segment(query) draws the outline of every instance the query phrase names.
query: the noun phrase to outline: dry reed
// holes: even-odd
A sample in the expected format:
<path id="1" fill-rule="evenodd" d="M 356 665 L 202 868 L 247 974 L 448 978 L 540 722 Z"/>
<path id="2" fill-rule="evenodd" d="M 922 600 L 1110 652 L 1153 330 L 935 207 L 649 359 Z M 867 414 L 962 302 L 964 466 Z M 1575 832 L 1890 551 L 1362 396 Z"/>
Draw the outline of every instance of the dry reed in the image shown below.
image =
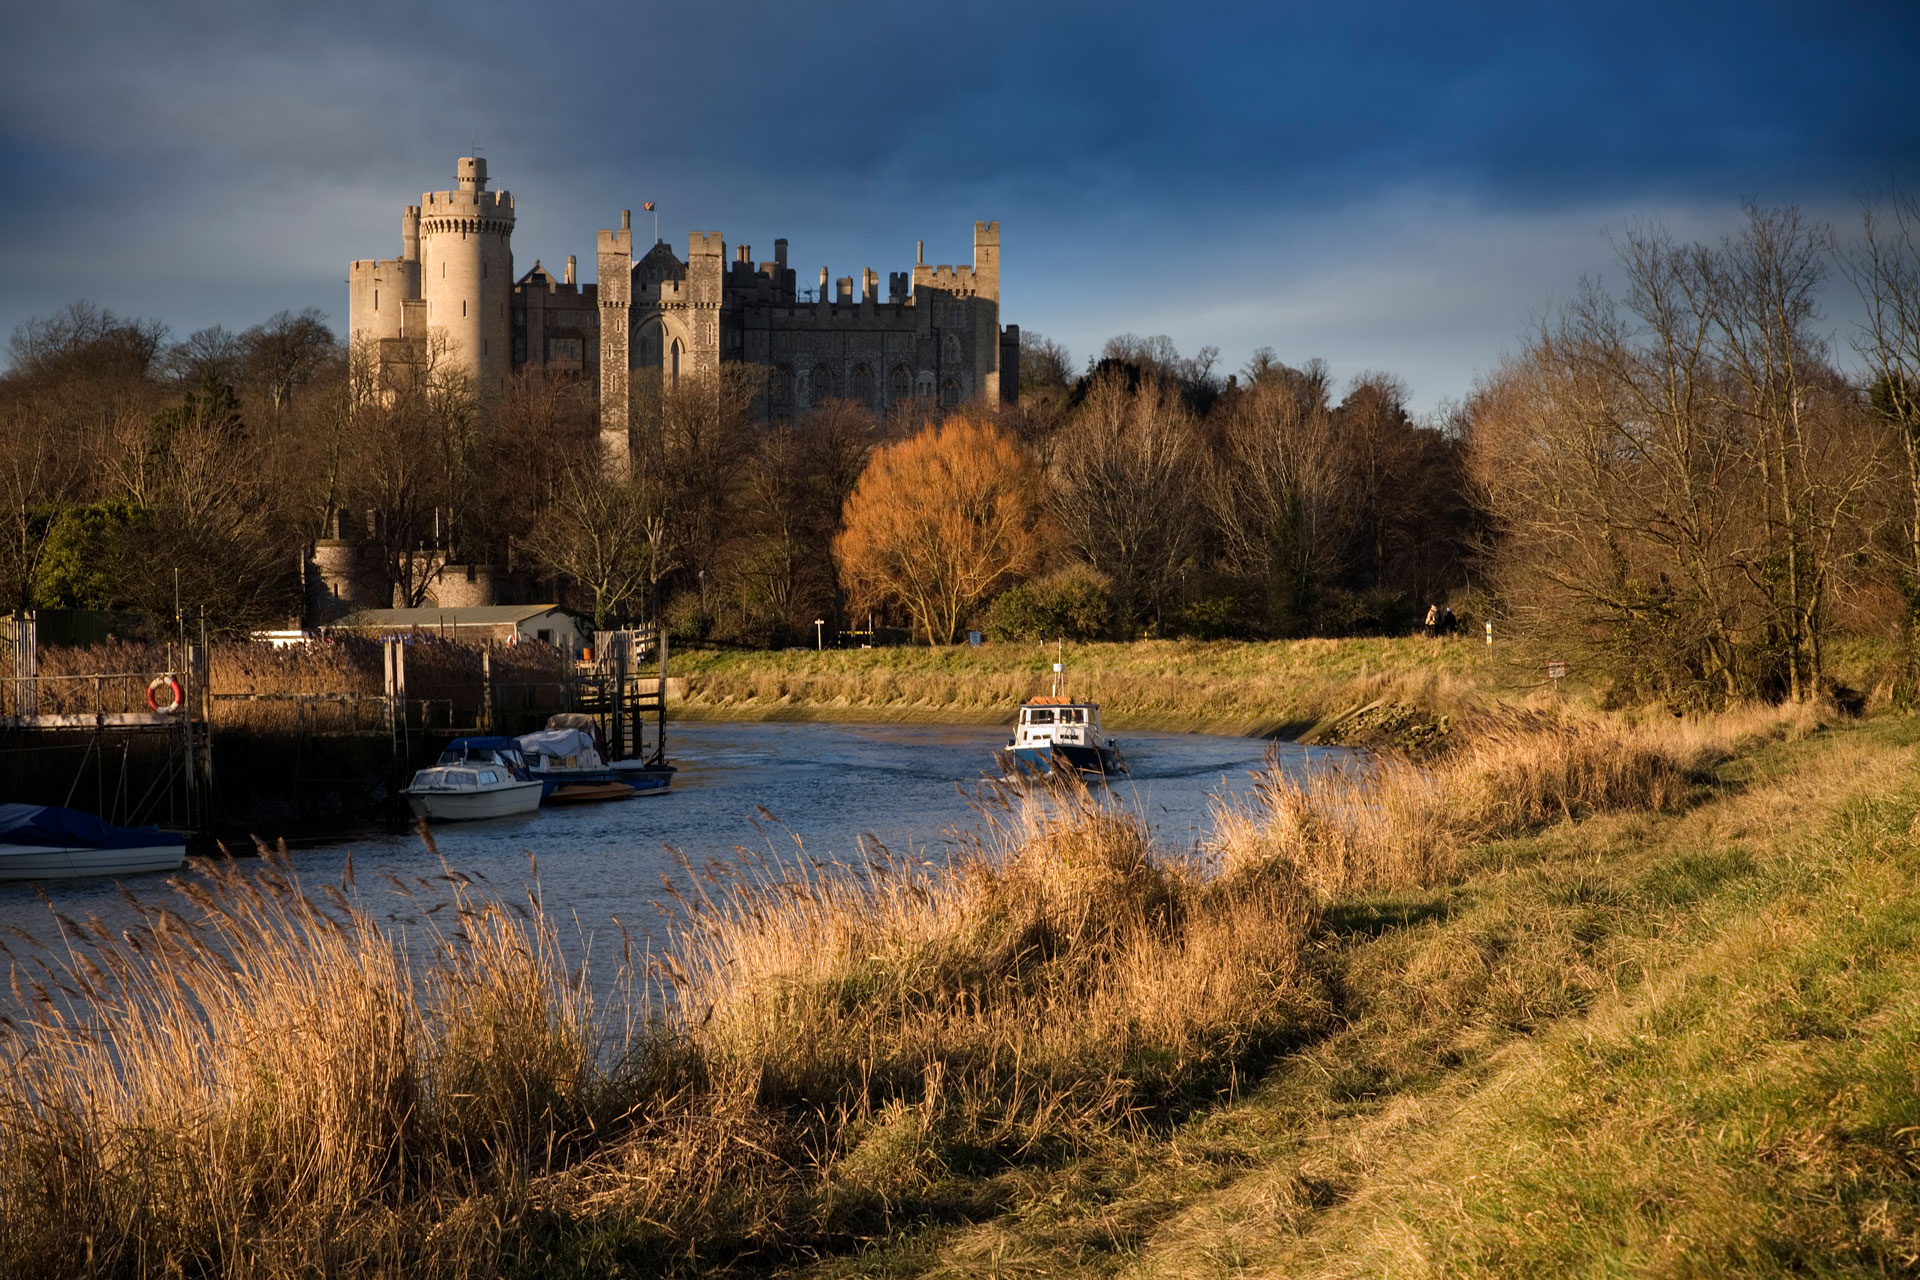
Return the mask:
<path id="1" fill-rule="evenodd" d="M 1713 765 L 1755 738 L 1801 736 L 1819 726 L 1830 710 L 1808 705 L 1777 707 L 1756 705 L 1712 717 L 1572 715 L 1555 706 L 1476 712 L 1458 747 L 1433 761 L 1417 762 L 1392 753 L 1295 779 L 1271 760 L 1251 800 L 1215 804 L 1215 846 L 1229 865 L 1287 862 L 1324 900 L 1354 893 L 1439 882 L 1456 874 L 1473 845 L 1596 813 L 1633 809 L 1664 812 L 1683 804 Z"/>
<path id="2" fill-rule="evenodd" d="M 222 728 L 290 733 L 301 720 L 295 699 L 329 699 L 321 708 L 307 707 L 308 728 L 373 727 L 381 719 L 371 707 L 357 714 L 349 704 L 353 699 L 374 699 L 383 693 L 383 656 L 377 640 L 349 636 L 279 649 L 261 643 L 220 641 L 209 646 L 209 692 L 215 696 L 214 719 Z M 179 659 L 167 645 L 113 643 L 89 647 L 51 648 L 42 652 L 39 703 L 42 713 L 145 710 L 146 681 L 153 675 L 179 669 Z M 484 696 L 482 647 L 422 633 L 407 648 L 407 680 L 409 699 L 446 704 L 445 718 L 451 723 L 474 723 Z M 554 685 L 565 679 L 564 655 L 547 645 L 493 646 L 489 659 L 495 687 Z M 79 677 L 131 672 L 133 679 L 102 683 Z M 0 689 L 0 704 L 13 695 Z"/>
<path id="3" fill-rule="evenodd" d="M 12 946 L 16 1012 L 0 1033 L 0 1273 L 95 1276 L 165 1272 L 232 1276 L 462 1274 L 488 1270 L 501 1252 L 614 1246 L 632 1256 L 696 1258 L 845 1238 L 926 1209 L 962 1175 L 1079 1149 L 1117 1127 L 1150 1124 L 1230 1090 L 1249 1062 L 1317 1017 L 1300 964 L 1315 911 L 1287 867 L 1226 868 L 1159 857 L 1137 818 L 1078 795 L 1018 806 L 951 867 L 883 856 L 860 868 L 767 864 L 713 879 L 686 904 L 674 946 L 628 1008 L 595 1008 L 584 973 L 570 972 L 537 895 L 524 913 L 473 899 L 456 874 L 454 924 L 406 952 L 345 883 L 310 892 L 275 853 L 250 870 L 223 860 L 177 881 L 185 908 L 136 904 L 143 924 L 117 936 L 95 923 L 64 921 L 58 950 Z"/>

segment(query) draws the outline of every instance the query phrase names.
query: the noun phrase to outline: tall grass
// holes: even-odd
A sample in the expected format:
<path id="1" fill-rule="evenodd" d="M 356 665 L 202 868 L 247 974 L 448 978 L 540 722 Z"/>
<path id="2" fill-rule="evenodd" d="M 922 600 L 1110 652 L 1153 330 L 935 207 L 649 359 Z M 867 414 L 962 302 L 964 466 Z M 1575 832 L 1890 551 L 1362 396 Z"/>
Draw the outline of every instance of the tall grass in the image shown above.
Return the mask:
<path id="1" fill-rule="evenodd" d="M 1232 865 L 1286 861 L 1324 900 L 1359 892 L 1440 882 L 1456 874 L 1474 845 L 1610 810 L 1674 810 L 1692 794 L 1710 767 L 1753 739 L 1804 735 L 1821 724 L 1828 711 L 1806 704 L 1780 707 L 1756 705 L 1718 716 L 1677 718 L 1657 715 L 1569 714 L 1558 707 L 1479 710 L 1457 747 L 1436 760 L 1420 761 L 1390 754 L 1296 778 L 1271 760 L 1250 801 L 1216 803 L 1213 823 L 1221 854 Z"/>
<path id="2" fill-rule="evenodd" d="M 1158 856 L 1138 819 L 1078 795 L 1016 808 L 951 867 L 885 856 L 857 869 L 767 864 L 713 880 L 687 901 L 671 954 L 614 981 L 628 1001 L 596 1008 L 585 972 L 569 970 L 537 895 L 524 911 L 478 900 L 460 884 L 444 930 L 404 948 L 346 881 L 310 892 L 279 853 L 251 866 L 214 862 L 175 882 L 184 904 L 138 904 L 142 925 L 121 934 L 62 918 L 59 948 L 10 944 L 16 1009 L 0 1039 L 0 1275 L 451 1275 L 490 1270 L 500 1257 L 544 1253 L 686 1260 L 851 1238 L 952 1202 L 970 1177 L 1083 1148 L 1117 1129 L 1156 1124 L 1233 1089 L 1239 1072 L 1320 1016 L 1300 964 L 1315 909 L 1285 866 L 1231 868 Z"/>

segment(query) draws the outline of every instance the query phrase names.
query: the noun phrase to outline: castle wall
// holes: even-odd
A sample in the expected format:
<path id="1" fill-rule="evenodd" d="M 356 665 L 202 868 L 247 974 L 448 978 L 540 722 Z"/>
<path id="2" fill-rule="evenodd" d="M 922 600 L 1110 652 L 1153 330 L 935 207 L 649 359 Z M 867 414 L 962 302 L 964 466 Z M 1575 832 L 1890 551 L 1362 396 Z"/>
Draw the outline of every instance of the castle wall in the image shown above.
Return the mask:
<path id="1" fill-rule="evenodd" d="M 543 271 L 536 271 L 515 284 L 512 297 L 513 361 L 515 369 L 535 369 L 597 381 L 600 358 L 600 319 L 597 286 L 557 281 Z"/>

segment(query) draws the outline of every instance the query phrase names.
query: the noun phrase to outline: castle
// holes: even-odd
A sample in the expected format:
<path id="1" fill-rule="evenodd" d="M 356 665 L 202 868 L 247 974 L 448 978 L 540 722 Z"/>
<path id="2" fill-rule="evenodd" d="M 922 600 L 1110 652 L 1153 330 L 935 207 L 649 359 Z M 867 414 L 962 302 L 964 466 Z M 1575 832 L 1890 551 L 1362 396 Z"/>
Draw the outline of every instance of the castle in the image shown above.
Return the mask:
<path id="1" fill-rule="evenodd" d="M 597 384 L 610 452 L 618 453 L 631 423 L 633 374 L 653 370 L 669 386 L 687 372 L 710 372 L 733 362 L 765 370 L 755 410 L 764 421 L 783 418 L 834 398 L 861 402 L 878 413 L 912 402 L 945 408 L 1014 399 L 1018 384 L 1018 328 L 999 324 L 1000 231 L 998 222 L 975 222 L 971 266 L 915 264 L 911 272 L 891 272 L 884 300 L 875 271 L 836 279 L 822 266 L 816 288 L 798 289 L 784 239 L 775 241 L 772 261 L 753 262 L 750 246 L 737 245 L 731 262 L 720 232 L 691 232 L 684 261 L 662 240 L 634 259 L 630 212 L 597 236 L 597 284 L 580 284 L 571 255 L 559 280 L 539 262 L 517 280 L 513 276 L 514 199 L 505 191 L 489 191 L 486 160 L 468 156 L 457 161 L 455 190 L 427 192 L 402 214 L 402 252 L 398 258 L 354 261 L 349 265 L 349 336 L 356 359 L 381 374 L 434 359 L 465 371 L 484 394 L 524 369 L 570 374 Z"/>
<path id="2" fill-rule="evenodd" d="M 687 376 L 739 364 L 763 371 L 754 411 L 763 422 L 786 418 L 835 398 L 857 402 L 880 414 L 904 405 L 946 408 L 1014 400 L 1018 386 L 1018 327 L 999 323 L 1000 231 L 998 222 L 975 222 L 971 266 L 928 266 L 918 250 L 912 272 L 890 272 L 884 300 L 874 270 L 835 279 L 821 266 L 817 288 L 798 289 L 786 239 L 775 240 L 772 260 L 754 263 L 750 246 L 738 245 L 731 260 L 720 232 L 691 232 L 684 261 L 661 239 L 635 259 L 629 210 L 597 236 L 597 284 L 580 284 L 571 254 L 559 279 L 538 261 L 516 280 L 513 273 L 514 198 L 490 189 L 485 159 L 465 156 L 456 163 L 456 189 L 428 192 L 402 212 L 401 256 L 349 263 L 349 344 L 356 373 L 376 387 L 427 368 L 460 370 L 482 396 L 496 393 L 522 370 L 577 377 L 597 388 L 603 441 L 610 464 L 624 469 L 631 457 L 635 373 L 653 372 L 666 387 Z M 386 605 L 369 551 L 338 521 L 308 566 L 310 612 L 321 616 L 352 606 Z M 495 576 L 486 567 L 433 563 L 430 596 L 438 605 L 496 603 Z"/>

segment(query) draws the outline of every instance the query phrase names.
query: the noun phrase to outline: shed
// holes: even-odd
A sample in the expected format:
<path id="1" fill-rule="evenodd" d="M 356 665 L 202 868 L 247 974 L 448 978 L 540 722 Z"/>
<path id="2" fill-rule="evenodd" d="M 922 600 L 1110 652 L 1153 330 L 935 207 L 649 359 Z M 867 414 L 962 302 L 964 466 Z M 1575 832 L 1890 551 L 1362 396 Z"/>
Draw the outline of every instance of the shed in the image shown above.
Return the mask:
<path id="1" fill-rule="evenodd" d="M 433 607 L 375 609 L 352 612 L 326 628 L 330 633 L 349 632 L 374 636 L 401 635 L 431 635 L 473 643 L 489 640 L 500 644 L 546 643 L 570 654 L 578 654 L 590 633 L 575 614 L 553 603 L 511 606 Z"/>

